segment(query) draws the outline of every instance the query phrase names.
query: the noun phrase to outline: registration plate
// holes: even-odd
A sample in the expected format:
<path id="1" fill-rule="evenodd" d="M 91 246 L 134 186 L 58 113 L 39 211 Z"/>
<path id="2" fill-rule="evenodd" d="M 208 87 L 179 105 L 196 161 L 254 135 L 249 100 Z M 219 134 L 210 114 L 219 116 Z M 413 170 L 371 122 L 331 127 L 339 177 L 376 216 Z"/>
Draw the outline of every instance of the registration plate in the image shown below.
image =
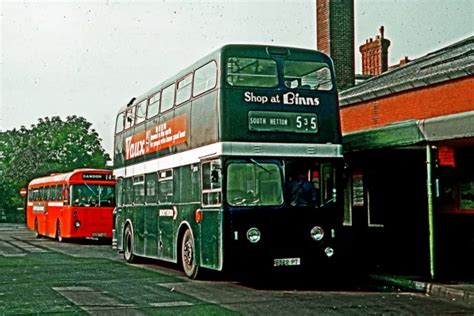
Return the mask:
<path id="1" fill-rule="evenodd" d="M 301 258 L 277 258 L 275 259 L 274 260 L 274 266 L 297 266 L 301 264 L 300 259 Z"/>
<path id="2" fill-rule="evenodd" d="M 93 232 L 92 237 L 106 237 L 106 233 L 94 233 Z"/>

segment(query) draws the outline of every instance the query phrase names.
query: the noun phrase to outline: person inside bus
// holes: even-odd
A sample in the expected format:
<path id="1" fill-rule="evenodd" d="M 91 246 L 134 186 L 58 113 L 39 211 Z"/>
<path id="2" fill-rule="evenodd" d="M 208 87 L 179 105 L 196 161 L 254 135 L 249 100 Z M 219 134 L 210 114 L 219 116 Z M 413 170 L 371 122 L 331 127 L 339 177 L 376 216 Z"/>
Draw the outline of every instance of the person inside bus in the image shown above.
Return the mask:
<path id="1" fill-rule="evenodd" d="M 292 177 L 288 185 L 287 192 L 288 200 L 291 206 L 310 206 L 315 207 L 317 204 L 317 193 L 313 183 L 308 180 L 308 173 L 306 169 L 301 168 L 296 171 L 296 175 Z"/>
<path id="2" fill-rule="evenodd" d="M 88 202 L 86 196 L 86 195 L 81 188 L 77 188 L 77 189 L 74 193 L 75 198 L 74 199 L 73 205 L 80 206 L 86 206 L 87 202 Z"/>

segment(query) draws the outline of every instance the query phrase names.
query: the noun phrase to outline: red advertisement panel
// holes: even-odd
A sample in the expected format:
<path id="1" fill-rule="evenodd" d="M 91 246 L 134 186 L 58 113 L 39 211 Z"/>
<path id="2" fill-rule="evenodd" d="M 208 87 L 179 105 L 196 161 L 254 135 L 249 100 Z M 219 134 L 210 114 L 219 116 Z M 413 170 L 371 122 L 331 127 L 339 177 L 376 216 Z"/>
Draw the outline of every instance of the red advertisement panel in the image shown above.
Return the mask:
<path id="1" fill-rule="evenodd" d="M 134 158 L 158 151 L 187 141 L 186 126 L 187 126 L 186 115 L 184 114 L 158 124 L 151 128 L 141 132 L 139 132 L 125 139 L 125 158 L 126 160 Z"/>

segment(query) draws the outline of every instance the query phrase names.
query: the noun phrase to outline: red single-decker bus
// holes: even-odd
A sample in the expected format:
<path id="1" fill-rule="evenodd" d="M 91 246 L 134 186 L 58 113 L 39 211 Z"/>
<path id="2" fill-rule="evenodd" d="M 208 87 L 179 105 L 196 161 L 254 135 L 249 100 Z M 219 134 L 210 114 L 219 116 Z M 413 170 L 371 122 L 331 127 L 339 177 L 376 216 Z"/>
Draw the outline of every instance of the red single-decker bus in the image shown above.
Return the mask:
<path id="1" fill-rule="evenodd" d="M 112 238 L 112 215 L 115 204 L 114 194 L 115 190 L 115 182 L 111 170 L 93 169 L 77 169 L 69 173 L 56 174 L 32 180 L 28 186 L 28 198 L 26 215 L 28 228 L 34 231 L 37 236 L 48 236 L 62 241 L 66 238 Z"/>

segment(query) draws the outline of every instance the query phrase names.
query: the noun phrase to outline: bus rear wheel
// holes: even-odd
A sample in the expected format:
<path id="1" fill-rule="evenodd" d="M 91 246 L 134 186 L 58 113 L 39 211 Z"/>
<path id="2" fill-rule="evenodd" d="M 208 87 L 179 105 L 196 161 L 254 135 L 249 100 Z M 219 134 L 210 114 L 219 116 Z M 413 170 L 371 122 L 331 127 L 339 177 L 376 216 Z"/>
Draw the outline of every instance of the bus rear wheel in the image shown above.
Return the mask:
<path id="1" fill-rule="evenodd" d="M 194 239 L 191 232 L 188 228 L 184 234 L 182 239 L 181 248 L 181 257 L 182 267 L 185 274 L 188 278 L 192 279 L 196 279 L 198 275 L 199 269 L 196 263 L 195 256 L 195 252 Z"/>
<path id="2" fill-rule="evenodd" d="M 34 228 L 35 238 L 39 238 L 41 237 L 39 233 L 38 223 L 37 219 L 35 219 Z"/>
<path id="3" fill-rule="evenodd" d="M 59 221 L 57 221 L 56 230 L 56 238 L 59 242 L 63 242 L 63 238 L 61 234 L 61 225 Z"/>
<path id="4" fill-rule="evenodd" d="M 133 252 L 133 245 L 134 241 L 132 229 L 131 229 L 130 225 L 127 225 L 125 229 L 124 236 L 124 258 L 127 262 L 132 263 L 136 261 L 136 258 Z"/>

